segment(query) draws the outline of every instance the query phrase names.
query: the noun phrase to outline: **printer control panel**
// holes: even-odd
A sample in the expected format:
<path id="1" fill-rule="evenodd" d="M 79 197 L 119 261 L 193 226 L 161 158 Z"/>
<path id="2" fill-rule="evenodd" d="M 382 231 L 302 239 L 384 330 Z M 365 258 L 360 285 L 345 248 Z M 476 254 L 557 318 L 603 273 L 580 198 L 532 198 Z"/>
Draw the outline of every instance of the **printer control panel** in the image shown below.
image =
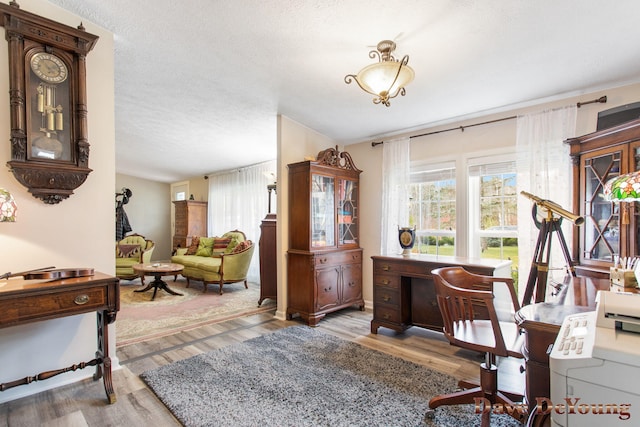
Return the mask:
<path id="1" fill-rule="evenodd" d="M 551 357 L 559 359 L 563 359 L 590 358 L 594 344 L 595 339 L 596 321 L 596 311 L 588 312 L 567 316 L 562 325 L 553 347 Z"/>

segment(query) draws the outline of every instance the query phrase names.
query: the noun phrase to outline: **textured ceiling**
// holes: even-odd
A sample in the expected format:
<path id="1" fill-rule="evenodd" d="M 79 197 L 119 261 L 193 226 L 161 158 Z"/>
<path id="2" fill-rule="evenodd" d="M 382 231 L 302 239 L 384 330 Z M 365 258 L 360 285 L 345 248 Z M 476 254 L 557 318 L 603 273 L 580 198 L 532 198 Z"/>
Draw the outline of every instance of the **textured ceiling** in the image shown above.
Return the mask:
<path id="1" fill-rule="evenodd" d="M 640 3 L 635 0 L 457 0 L 384 0 L 190 0 L 48 0 L 114 33 L 115 47 L 116 169 L 120 173 L 166 182 L 270 160 L 276 157 L 276 116 L 280 113 L 343 144 L 348 144 L 462 118 L 640 81 Z M 408 53 L 416 75 L 405 96 L 393 99 L 389 108 L 376 104 L 354 84 L 346 85 L 343 78 L 372 62 L 367 53 L 382 39 L 396 39 L 398 57 Z"/>

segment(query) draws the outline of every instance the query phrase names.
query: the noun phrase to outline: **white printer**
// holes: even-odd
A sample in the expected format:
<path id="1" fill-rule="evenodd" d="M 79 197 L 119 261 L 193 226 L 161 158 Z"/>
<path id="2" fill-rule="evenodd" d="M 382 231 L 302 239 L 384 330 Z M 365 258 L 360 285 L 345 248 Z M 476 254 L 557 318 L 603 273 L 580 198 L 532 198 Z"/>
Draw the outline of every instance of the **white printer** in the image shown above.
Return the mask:
<path id="1" fill-rule="evenodd" d="M 550 395 L 548 400 L 539 399 L 542 404 L 535 410 L 550 413 L 553 426 L 571 427 L 578 426 L 640 426 L 640 294 L 609 291 L 599 291 L 596 311 L 567 316 L 562 325 L 550 355 Z"/>

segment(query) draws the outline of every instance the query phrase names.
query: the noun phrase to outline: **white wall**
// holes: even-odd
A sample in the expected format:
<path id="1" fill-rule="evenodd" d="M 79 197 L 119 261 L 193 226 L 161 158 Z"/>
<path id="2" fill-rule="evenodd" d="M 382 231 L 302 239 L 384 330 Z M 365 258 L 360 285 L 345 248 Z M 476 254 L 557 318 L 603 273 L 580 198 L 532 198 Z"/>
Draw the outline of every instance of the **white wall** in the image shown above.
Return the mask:
<path id="1" fill-rule="evenodd" d="M 286 255 L 289 245 L 288 222 L 289 222 L 288 209 L 288 164 L 304 161 L 306 156 L 314 158 L 320 151 L 336 146 L 334 141 L 284 116 L 278 116 L 278 122 L 277 127 L 278 131 L 277 174 L 277 189 L 279 197 L 277 197 L 277 251 L 278 255 L 277 262 L 277 273 L 278 293 L 276 317 L 284 319 L 286 314 L 287 300 L 287 267 Z"/>
<path id="2" fill-rule="evenodd" d="M 122 174 L 116 174 L 116 183 L 114 195 L 120 192 L 123 187 L 129 188 L 133 194 L 124 208 L 134 233 L 140 234 L 155 242 L 155 248 L 152 255 L 152 260 L 169 260 L 172 252 L 171 219 L 171 211 L 173 207 L 171 201 L 170 184 L 149 180 Z"/>
<path id="3" fill-rule="evenodd" d="M 52 265 L 59 267 L 91 267 L 108 274 L 115 273 L 114 246 L 114 203 L 115 171 L 113 35 L 83 19 L 85 30 L 100 37 L 94 49 L 87 56 L 88 133 L 90 147 L 89 167 L 93 169 L 84 183 L 67 199 L 56 205 L 48 205 L 35 198 L 19 184 L 6 167 L 0 177 L 0 184 L 14 195 L 18 208 L 17 223 L 0 223 L 0 243 L 2 247 L 0 272 L 14 272 Z M 93 359 L 96 348 L 96 314 L 87 314 L 60 319 L 0 329 L 0 383 L 35 375 L 43 371 L 57 369 Z M 10 158 L 9 91 L 8 70 L 8 47 L 3 35 L 0 48 L 0 164 L 4 165 Z M 14 388 L 0 393 L 0 403 L 94 375 L 94 369 L 87 368 L 73 373 L 66 373 L 48 380 Z M 19 0 L 21 9 L 76 27 L 80 24 L 81 19 L 43 0 Z M 109 329 L 111 355 L 116 365 L 115 350 L 115 329 L 112 324 Z"/>

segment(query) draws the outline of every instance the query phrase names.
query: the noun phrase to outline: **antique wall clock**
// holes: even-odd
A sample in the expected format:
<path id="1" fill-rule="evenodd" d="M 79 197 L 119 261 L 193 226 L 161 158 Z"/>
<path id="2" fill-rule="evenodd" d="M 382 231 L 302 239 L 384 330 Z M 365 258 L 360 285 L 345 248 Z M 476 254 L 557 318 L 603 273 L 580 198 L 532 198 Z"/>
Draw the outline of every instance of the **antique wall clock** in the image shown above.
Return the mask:
<path id="1" fill-rule="evenodd" d="M 86 78 L 86 56 L 98 40 L 97 36 L 87 33 L 81 25 L 76 29 L 22 10 L 13 0 L 9 5 L 0 3 L 0 10 L 8 44 L 10 92 L 11 159 L 7 164 L 18 181 L 30 190 L 33 196 L 49 204 L 55 204 L 69 197 L 77 187 L 83 184 L 91 170 L 88 166 L 89 146 L 87 131 Z"/>

